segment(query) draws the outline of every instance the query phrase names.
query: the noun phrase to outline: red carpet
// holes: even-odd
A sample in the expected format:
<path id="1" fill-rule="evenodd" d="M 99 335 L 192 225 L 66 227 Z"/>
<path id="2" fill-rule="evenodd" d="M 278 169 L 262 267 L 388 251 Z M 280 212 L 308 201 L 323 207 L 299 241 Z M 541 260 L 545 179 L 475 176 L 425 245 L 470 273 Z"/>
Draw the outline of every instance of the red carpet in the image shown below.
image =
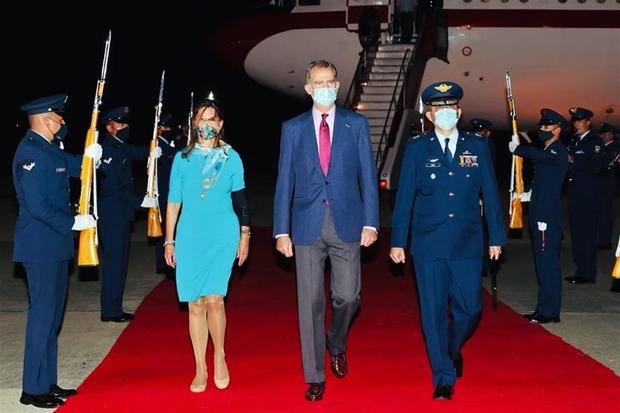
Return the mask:
<path id="1" fill-rule="evenodd" d="M 431 401 L 432 388 L 430 371 L 421 334 L 413 281 L 410 276 L 396 277 L 389 274 L 386 245 L 380 247 L 374 259 L 363 267 L 362 310 L 351 331 L 348 354 L 351 372 L 344 380 L 337 380 L 328 369 L 326 393 L 323 402 L 311 403 L 305 401 L 297 331 L 295 273 L 278 267 L 268 231 L 254 231 L 250 266 L 244 276 L 233 275 L 227 304 L 228 324 L 226 353 L 231 376 L 231 386 L 225 391 L 217 391 L 210 376 L 206 393 L 191 394 L 188 388 L 193 376 L 193 357 L 187 331 L 187 313 L 178 311 L 173 282 L 165 281 L 151 292 L 137 311 L 136 318 L 121 335 L 109 354 L 79 388 L 80 394 L 68 400 L 59 412 L 262 412 L 477 412 L 526 413 L 613 412 L 620 406 L 620 378 L 608 369 L 539 326 L 529 324 L 506 306 L 501 305 L 496 313 L 490 310 L 487 295 L 483 319 L 475 335 L 464 347 L 464 377 L 458 381 L 454 398 L 451 402 Z M 212 350 L 210 342 L 208 365 L 212 376 Z"/>

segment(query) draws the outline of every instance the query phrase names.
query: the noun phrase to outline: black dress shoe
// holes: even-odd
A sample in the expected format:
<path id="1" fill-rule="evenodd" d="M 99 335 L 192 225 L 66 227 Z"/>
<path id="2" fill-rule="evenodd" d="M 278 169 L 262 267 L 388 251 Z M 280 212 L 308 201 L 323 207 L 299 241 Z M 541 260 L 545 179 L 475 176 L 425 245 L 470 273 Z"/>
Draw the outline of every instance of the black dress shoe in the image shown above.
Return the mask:
<path id="1" fill-rule="evenodd" d="M 19 402 L 25 405 L 32 405 L 39 408 L 55 408 L 60 406 L 65 403 L 63 400 L 56 397 L 48 393 L 39 395 L 34 395 L 22 392 Z"/>
<path id="2" fill-rule="evenodd" d="M 598 244 L 597 247 L 598 250 L 610 250 L 612 249 L 612 245 L 610 244 Z"/>
<path id="3" fill-rule="evenodd" d="M 620 293 L 620 279 L 616 279 L 616 277 L 612 282 L 610 289 L 611 292 Z"/>
<path id="4" fill-rule="evenodd" d="M 309 401 L 317 401 L 322 400 L 325 389 L 325 381 L 320 383 L 309 383 L 309 387 L 305 393 L 305 399 Z"/>
<path id="5" fill-rule="evenodd" d="M 130 313 L 122 312 L 122 314 L 117 316 L 107 317 L 101 316 L 101 321 L 104 322 L 118 322 L 118 323 L 130 321 L 134 319 L 134 315 Z"/>
<path id="6" fill-rule="evenodd" d="M 560 322 L 560 318 L 558 317 L 550 317 L 537 313 L 536 313 L 529 319 L 530 321 L 531 322 L 539 324 L 556 323 Z"/>
<path id="7" fill-rule="evenodd" d="M 331 356 L 331 368 L 336 377 L 341 378 L 345 377 L 348 371 L 348 367 L 345 352 L 334 355 Z"/>
<path id="8" fill-rule="evenodd" d="M 451 400 L 452 394 L 454 393 L 454 389 L 452 385 L 439 385 L 434 391 L 433 396 L 433 400 Z"/>
<path id="9" fill-rule="evenodd" d="M 456 376 L 457 378 L 461 378 L 463 374 L 463 358 L 461 353 L 459 353 L 454 357 L 453 358 L 453 364 L 456 372 Z"/>
<path id="10" fill-rule="evenodd" d="M 49 393 L 53 396 L 57 398 L 65 399 L 78 393 L 77 390 L 73 389 L 64 389 L 60 387 L 57 385 L 53 385 L 49 387 L 51 388 Z"/>
<path id="11" fill-rule="evenodd" d="M 570 276 L 564 278 L 565 280 L 566 281 L 572 284 L 586 284 L 590 283 L 594 284 L 595 282 L 596 281 L 592 280 L 577 276 Z"/>

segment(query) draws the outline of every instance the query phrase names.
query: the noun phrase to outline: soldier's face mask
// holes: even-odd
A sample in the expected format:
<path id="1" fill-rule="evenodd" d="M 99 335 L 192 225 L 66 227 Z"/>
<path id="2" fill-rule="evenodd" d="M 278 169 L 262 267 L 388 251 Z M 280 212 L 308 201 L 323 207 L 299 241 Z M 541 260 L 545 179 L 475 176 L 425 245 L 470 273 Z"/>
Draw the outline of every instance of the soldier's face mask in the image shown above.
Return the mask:
<path id="1" fill-rule="evenodd" d="M 124 128 L 117 130 L 115 136 L 119 139 L 124 142 L 129 138 L 130 130 L 130 129 L 129 125 Z"/>
<path id="2" fill-rule="evenodd" d="M 539 129 L 538 134 L 539 139 L 543 142 L 545 142 L 552 138 L 553 136 L 553 132 L 555 129 L 555 128 L 552 130 L 545 130 Z"/>
<path id="3" fill-rule="evenodd" d="M 449 108 L 441 109 L 434 113 L 435 117 L 435 122 L 434 120 L 435 125 L 444 130 L 449 130 L 455 127 L 458 122 L 458 114 L 457 110 Z"/>
<path id="4" fill-rule="evenodd" d="M 171 130 L 164 130 L 161 132 L 161 136 L 165 139 L 170 142 L 174 137 L 175 135 L 175 131 Z"/>
<path id="5" fill-rule="evenodd" d="M 53 123 L 59 125 L 59 129 L 55 132 L 53 132 L 51 128 L 48 126 L 48 128 L 55 138 L 62 141 L 67 136 L 68 130 L 68 129 L 65 123 L 48 117 L 47 119 L 48 119 Z"/>

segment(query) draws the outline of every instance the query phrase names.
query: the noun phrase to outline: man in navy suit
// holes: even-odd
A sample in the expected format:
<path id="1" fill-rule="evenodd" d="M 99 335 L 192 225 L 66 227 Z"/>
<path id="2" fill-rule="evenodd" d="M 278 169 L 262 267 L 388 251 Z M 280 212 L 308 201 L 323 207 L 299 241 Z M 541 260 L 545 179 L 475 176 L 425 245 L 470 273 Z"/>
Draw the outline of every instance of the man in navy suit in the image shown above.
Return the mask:
<path id="1" fill-rule="evenodd" d="M 420 303 L 422 324 L 435 387 L 433 398 L 437 400 L 448 400 L 452 397 L 456 377 L 461 377 L 463 364 L 461 347 L 478 322 L 482 309 L 481 297 L 482 233 L 479 201 L 481 193 L 484 199 L 484 216 L 487 222 L 489 235 L 489 257 L 497 260 L 505 241 L 504 220 L 502 216 L 492 161 L 487 142 L 479 136 L 458 130 L 456 126 L 461 113 L 458 103 L 463 95 L 462 87 L 452 82 L 438 82 L 426 87 L 421 99 L 428 108 L 425 116 L 436 126 L 433 130 L 407 143 L 403 160 L 393 217 L 390 258 L 396 263 L 404 263 L 409 229 L 411 225 L 411 245 Z M 449 323 L 447 312 L 450 302 L 451 318 Z"/>
<path id="2" fill-rule="evenodd" d="M 369 246 L 377 239 L 378 217 L 378 194 L 376 168 L 374 163 L 367 119 L 363 116 L 335 106 L 338 87 L 337 72 L 333 64 L 325 61 L 314 61 L 307 67 L 305 89 L 314 101 L 312 109 L 283 123 L 278 174 L 274 204 L 274 234 L 278 251 L 287 257 L 292 257 L 294 243 L 297 272 L 298 310 L 304 377 L 309 386 L 305 394 L 307 401 L 322 400 L 325 386 L 324 358 L 326 343 L 331 355 L 331 367 L 336 377 L 343 378 L 347 372 L 346 346 L 347 334 L 351 321 L 360 306 L 360 246 Z M 324 277 L 324 263 L 328 256 L 331 264 L 330 288 L 332 293 L 333 319 L 326 338 L 324 324 L 325 306 Z"/>
<path id="3" fill-rule="evenodd" d="M 13 261 L 22 262 L 26 272 L 29 297 L 28 316 L 26 328 L 23 376 L 23 391 L 20 398 L 22 404 L 43 408 L 54 408 L 63 404 L 63 400 L 77 393 L 75 389 L 62 389 L 57 384 L 57 369 L 58 335 L 64 312 L 68 280 L 68 265 L 74 254 L 74 242 L 72 230 L 78 231 L 97 226 L 94 217 L 88 214 L 74 216 L 70 206 L 69 191 L 69 176 L 79 177 L 83 155 L 75 155 L 64 152 L 59 145 L 53 144 L 54 140 L 63 141 L 68 130 L 62 115 L 67 95 L 60 94 L 37 99 L 22 105 L 21 109 L 28 114 L 29 129 L 19 144 L 12 163 L 13 180 L 19 206 L 19 213 L 15 227 Z M 102 150 L 101 145 L 95 143 L 86 148 L 85 155 L 97 162 L 101 158 Z"/>
<path id="4" fill-rule="evenodd" d="M 519 145 L 512 141 L 508 144 L 511 153 L 526 159 L 530 159 L 535 166 L 530 207 L 528 213 L 529 230 L 534 252 L 535 266 L 539 289 L 536 310 L 523 316 L 530 321 L 542 324 L 560 321 L 561 293 L 561 273 L 560 256 L 563 225 L 561 199 L 561 190 L 568 168 L 569 159 L 567 150 L 560 140 L 561 130 L 569 124 L 560 114 L 550 109 L 542 109 L 538 135 L 545 148 L 540 148 L 530 145 Z"/>

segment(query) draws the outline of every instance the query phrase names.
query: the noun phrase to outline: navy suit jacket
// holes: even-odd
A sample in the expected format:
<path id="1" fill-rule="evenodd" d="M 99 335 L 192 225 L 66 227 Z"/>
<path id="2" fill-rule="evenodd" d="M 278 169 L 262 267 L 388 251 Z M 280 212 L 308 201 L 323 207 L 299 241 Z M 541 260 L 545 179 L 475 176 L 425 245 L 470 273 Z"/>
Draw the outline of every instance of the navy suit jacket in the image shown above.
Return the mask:
<path id="1" fill-rule="evenodd" d="M 279 165 L 274 204 L 273 235 L 290 234 L 295 245 L 312 245 L 319 236 L 321 231 L 326 208 L 329 204 L 335 229 L 338 236 L 344 242 L 356 242 L 360 240 L 363 226 L 379 227 L 377 175 L 372 150 L 367 119 L 360 114 L 341 108 L 336 108 L 328 174 L 324 175 L 320 165 L 316 135 L 311 110 L 283 123 L 281 139 Z"/>
<path id="2" fill-rule="evenodd" d="M 460 132 L 452 163 L 448 165 L 435 132 L 431 131 L 407 143 L 403 160 L 393 216 L 392 247 L 406 247 L 409 229 L 412 224 L 411 245 L 414 258 L 436 258 L 455 259 L 480 258 L 483 254 L 483 239 L 479 201 L 481 193 L 484 200 L 484 215 L 487 221 L 489 236 L 489 245 L 498 246 L 505 245 L 505 235 L 504 222 L 499 201 L 497 186 L 488 144 L 485 139 L 473 134 Z"/>
<path id="3" fill-rule="evenodd" d="M 29 129 L 17 147 L 12 166 L 13 180 L 19 206 L 19 213 L 15 227 L 13 260 L 19 262 L 48 262 L 70 260 L 74 254 L 74 242 L 72 230 L 74 219 L 70 204 L 69 191 L 69 176 L 79 177 L 80 172 L 82 156 L 65 153 L 55 144 L 46 142 L 44 138 Z"/>

